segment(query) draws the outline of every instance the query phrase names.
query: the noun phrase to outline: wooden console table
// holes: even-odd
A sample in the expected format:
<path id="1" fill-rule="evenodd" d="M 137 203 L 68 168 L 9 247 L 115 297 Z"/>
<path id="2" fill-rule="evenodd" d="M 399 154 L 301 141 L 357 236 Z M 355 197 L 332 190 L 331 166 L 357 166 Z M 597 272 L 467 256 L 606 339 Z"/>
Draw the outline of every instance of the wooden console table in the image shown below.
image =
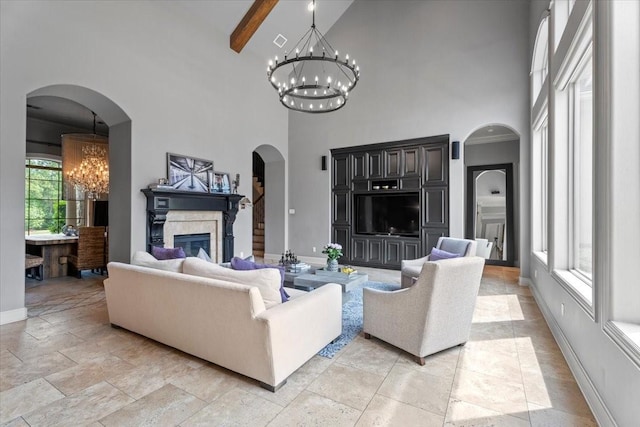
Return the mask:
<path id="1" fill-rule="evenodd" d="M 43 235 L 33 235 L 25 236 L 26 246 L 26 252 L 30 254 L 39 256 L 43 258 L 43 279 L 47 279 L 64 276 L 68 275 L 68 268 L 66 257 L 74 252 L 78 240 L 78 236 L 67 236 L 60 234 L 45 234 Z"/>

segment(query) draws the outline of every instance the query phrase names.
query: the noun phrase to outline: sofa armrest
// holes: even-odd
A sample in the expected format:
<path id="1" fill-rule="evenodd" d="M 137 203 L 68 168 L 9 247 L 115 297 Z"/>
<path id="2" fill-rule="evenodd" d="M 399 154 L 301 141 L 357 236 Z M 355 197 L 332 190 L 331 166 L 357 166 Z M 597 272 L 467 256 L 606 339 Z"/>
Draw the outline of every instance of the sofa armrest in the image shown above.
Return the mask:
<path id="1" fill-rule="evenodd" d="M 401 263 L 401 269 L 407 267 L 418 267 L 422 266 L 425 262 L 429 260 L 429 255 L 427 255 L 427 256 L 416 259 L 410 260 L 402 260 Z"/>
<path id="2" fill-rule="evenodd" d="M 256 316 L 256 320 L 265 322 L 268 328 L 270 351 L 273 357 L 275 381 L 277 385 L 325 346 L 340 335 L 342 331 L 342 288 L 339 284 L 330 283 L 285 303 L 280 304 L 262 312 Z"/>

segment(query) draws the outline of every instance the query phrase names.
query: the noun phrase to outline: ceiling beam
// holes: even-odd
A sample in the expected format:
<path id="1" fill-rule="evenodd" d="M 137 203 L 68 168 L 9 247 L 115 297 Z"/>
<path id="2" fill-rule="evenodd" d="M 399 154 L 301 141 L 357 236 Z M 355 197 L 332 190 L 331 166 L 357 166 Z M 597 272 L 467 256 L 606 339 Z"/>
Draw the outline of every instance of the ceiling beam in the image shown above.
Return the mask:
<path id="1" fill-rule="evenodd" d="M 251 7 L 244 16 L 233 32 L 230 37 L 230 48 L 239 54 L 265 19 L 278 2 L 278 0 L 255 0 Z"/>

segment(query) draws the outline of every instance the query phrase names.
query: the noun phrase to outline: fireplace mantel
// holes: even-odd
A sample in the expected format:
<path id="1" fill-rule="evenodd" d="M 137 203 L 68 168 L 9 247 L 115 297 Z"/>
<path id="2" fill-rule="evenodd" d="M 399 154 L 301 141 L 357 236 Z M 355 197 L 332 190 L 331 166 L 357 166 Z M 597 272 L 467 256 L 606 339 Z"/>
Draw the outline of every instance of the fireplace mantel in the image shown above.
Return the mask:
<path id="1" fill-rule="evenodd" d="M 147 250 L 151 252 L 151 246 L 164 246 L 164 225 L 167 213 L 172 210 L 189 211 L 220 211 L 223 215 L 223 237 L 222 241 L 223 261 L 228 262 L 234 254 L 234 243 L 233 226 L 238 210 L 238 202 L 244 196 L 236 194 L 222 194 L 161 190 L 141 189 L 147 200 L 146 210 L 147 214 Z"/>

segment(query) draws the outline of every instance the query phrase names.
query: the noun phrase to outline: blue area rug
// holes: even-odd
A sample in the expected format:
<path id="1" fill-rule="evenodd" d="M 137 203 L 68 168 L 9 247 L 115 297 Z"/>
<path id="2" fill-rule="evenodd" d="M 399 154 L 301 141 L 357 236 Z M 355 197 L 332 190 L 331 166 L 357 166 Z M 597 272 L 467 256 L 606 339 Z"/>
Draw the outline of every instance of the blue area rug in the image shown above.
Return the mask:
<path id="1" fill-rule="evenodd" d="M 317 354 L 327 358 L 331 358 L 359 334 L 362 329 L 363 323 L 363 307 L 362 296 L 364 287 L 388 291 L 399 289 L 401 285 L 368 281 L 342 296 L 347 301 L 343 301 L 342 333 L 337 341 L 325 347 Z"/>

